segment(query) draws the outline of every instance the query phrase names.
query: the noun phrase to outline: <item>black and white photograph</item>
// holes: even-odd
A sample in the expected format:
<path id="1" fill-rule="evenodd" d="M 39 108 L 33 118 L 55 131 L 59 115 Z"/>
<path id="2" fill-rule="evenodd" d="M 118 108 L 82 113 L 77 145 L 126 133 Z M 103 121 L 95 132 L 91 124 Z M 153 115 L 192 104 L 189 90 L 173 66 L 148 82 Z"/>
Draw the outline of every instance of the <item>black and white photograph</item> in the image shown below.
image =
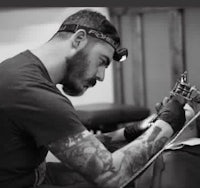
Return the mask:
<path id="1" fill-rule="evenodd" d="M 51 6 L 0 6 L 0 163 L 0 188 L 200 188 L 200 183 L 200 36 L 200 6 L 152 6 L 148 5 L 136 6 L 121 5 L 87 6 L 71 6 L 67 4 Z"/>

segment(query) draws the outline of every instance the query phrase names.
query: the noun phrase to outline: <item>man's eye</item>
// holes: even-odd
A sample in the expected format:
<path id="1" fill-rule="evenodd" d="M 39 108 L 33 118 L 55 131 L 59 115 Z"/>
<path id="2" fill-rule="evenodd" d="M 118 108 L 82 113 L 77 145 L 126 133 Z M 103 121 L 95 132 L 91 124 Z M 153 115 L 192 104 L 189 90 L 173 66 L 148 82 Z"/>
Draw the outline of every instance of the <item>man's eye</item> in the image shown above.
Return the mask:
<path id="1" fill-rule="evenodd" d="M 100 67 L 101 66 L 105 65 L 104 61 L 101 60 L 99 63 Z"/>
<path id="2" fill-rule="evenodd" d="M 99 66 L 104 66 L 106 69 L 108 66 L 108 64 L 104 61 L 100 61 L 99 64 Z"/>

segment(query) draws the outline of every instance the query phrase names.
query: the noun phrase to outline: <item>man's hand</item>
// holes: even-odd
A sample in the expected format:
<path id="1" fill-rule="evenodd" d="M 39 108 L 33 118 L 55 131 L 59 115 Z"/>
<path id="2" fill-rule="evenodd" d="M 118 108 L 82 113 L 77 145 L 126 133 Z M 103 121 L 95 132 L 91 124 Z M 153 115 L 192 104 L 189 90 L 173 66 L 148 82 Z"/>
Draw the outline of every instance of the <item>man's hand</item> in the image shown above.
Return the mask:
<path id="1" fill-rule="evenodd" d="M 162 107 L 158 113 L 158 118 L 170 124 L 174 132 L 175 133 L 180 130 L 183 126 L 185 122 L 186 118 L 185 117 L 185 112 L 183 106 L 184 108 L 185 103 L 184 99 L 178 96 L 174 96 L 168 100 Z"/>

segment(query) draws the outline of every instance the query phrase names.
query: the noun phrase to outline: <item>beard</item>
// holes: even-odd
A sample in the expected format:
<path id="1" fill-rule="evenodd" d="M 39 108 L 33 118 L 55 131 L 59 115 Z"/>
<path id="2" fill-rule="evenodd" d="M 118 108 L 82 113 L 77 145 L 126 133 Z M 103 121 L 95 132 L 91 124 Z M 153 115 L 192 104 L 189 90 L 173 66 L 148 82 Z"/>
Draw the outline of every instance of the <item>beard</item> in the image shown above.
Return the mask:
<path id="1" fill-rule="evenodd" d="M 67 60 L 67 70 L 64 78 L 61 83 L 63 86 L 63 91 L 67 94 L 73 96 L 79 96 L 83 94 L 89 87 L 93 87 L 96 83 L 96 77 L 94 76 L 90 78 L 86 78 L 88 69 L 90 62 L 88 56 L 84 51 L 85 50 L 81 50 L 78 52 L 72 57 L 68 59 Z"/>

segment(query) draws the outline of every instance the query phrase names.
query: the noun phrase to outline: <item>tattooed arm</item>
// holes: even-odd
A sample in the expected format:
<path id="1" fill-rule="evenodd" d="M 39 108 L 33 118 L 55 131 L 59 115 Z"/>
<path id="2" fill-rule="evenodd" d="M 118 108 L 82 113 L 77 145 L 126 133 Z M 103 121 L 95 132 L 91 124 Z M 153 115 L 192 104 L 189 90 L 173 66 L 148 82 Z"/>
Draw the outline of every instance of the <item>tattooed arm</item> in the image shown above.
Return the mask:
<path id="1" fill-rule="evenodd" d="M 95 185 L 99 187 L 104 187 L 108 188 L 113 187 L 117 188 L 120 187 L 132 177 L 136 171 L 146 164 L 147 161 L 156 153 L 160 150 L 171 135 L 172 135 L 173 131 L 170 125 L 165 122 L 161 120 L 157 120 L 154 125 L 149 128 L 144 134 L 134 141 L 130 143 L 124 147 L 118 150 L 111 154 L 100 141 L 93 135 L 86 131 L 69 138 L 63 139 L 49 145 L 50 151 L 65 164 L 73 169 L 77 172 L 81 174 L 87 180 Z"/>

